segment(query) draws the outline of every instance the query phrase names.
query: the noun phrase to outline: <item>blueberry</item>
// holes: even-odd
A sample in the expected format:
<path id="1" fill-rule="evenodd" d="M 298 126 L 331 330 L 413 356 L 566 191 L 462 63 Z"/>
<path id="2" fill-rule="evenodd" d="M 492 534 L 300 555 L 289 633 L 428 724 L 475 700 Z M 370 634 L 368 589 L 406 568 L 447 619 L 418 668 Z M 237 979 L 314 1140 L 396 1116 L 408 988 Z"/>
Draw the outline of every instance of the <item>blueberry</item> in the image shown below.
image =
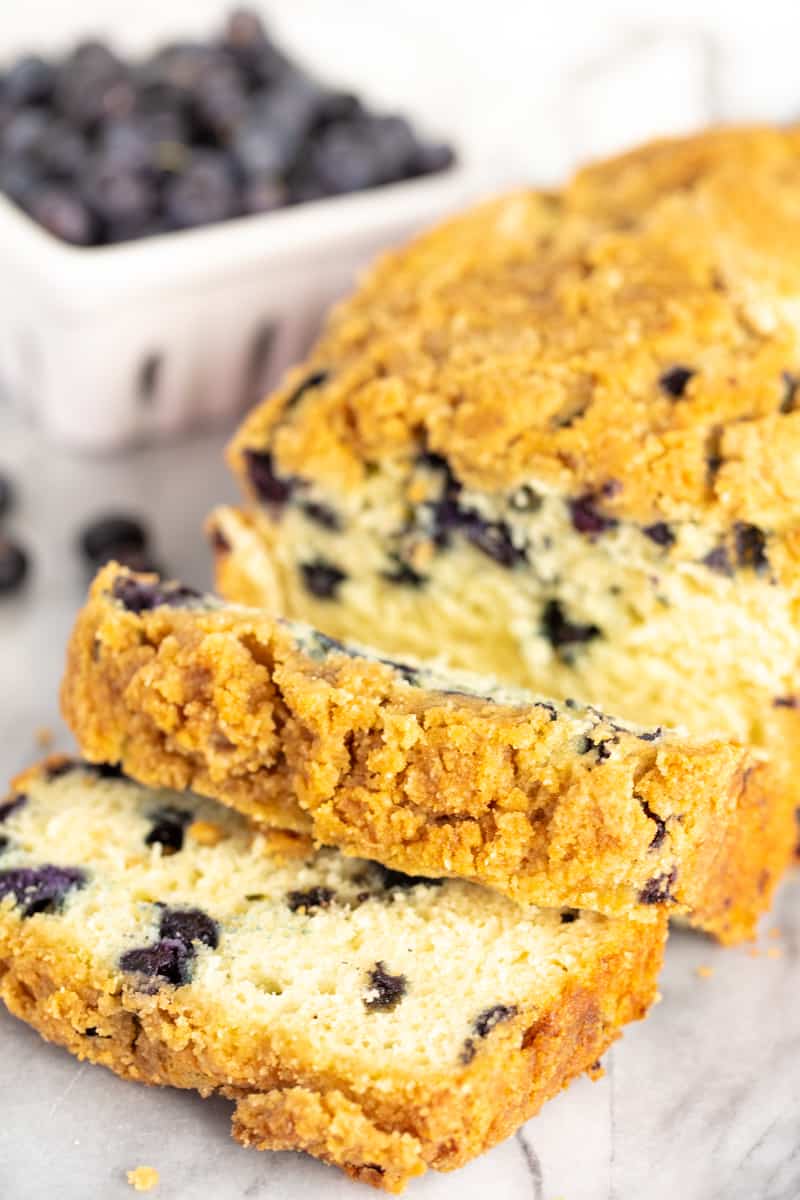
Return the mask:
<path id="1" fill-rule="evenodd" d="M 526 560 L 525 551 L 514 544 L 509 527 L 503 522 L 487 522 L 475 512 L 465 511 L 461 522 L 463 530 L 468 540 L 477 548 L 501 566 L 508 568 Z"/>
<path id="2" fill-rule="evenodd" d="M 15 591 L 25 582 L 29 569 L 29 560 L 26 552 L 21 546 L 0 534 L 0 595 Z"/>
<path id="3" fill-rule="evenodd" d="M 584 755 L 595 749 L 598 763 L 604 761 L 611 757 L 611 746 L 618 740 L 615 738 L 608 738 L 595 741 L 588 735 L 584 735 L 580 740 L 577 751 L 579 754 Z"/>
<path id="4" fill-rule="evenodd" d="M 314 123 L 320 95 L 319 89 L 303 76 L 290 76 L 268 92 L 254 96 L 249 114 L 236 131 L 232 144 L 232 150 L 240 166 L 247 176 L 285 177 L 295 163 L 305 139 Z"/>
<path id="5" fill-rule="evenodd" d="M 26 55 L 16 61 L 2 79 L 4 96 L 13 107 L 19 107 L 46 103 L 51 97 L 55 81 L 55 73 L 51 64 L 37 55 Z"/>
<path id="6" fill-rule="evenodd" d="M 37 222 L 53 236 L 71 244 L 85 246 L 89 245 L 94 241 L 95 229 L 91 214 L 81 198 L 66 185 L 45 187 L 31 196 L 26 206 L 28 212 Z"/>
<path id="7" fill-rule="evenodd" d="M 212 949 L 216 949 L 219 944 L 219 929 L 217 924 L 208 914 L 197 908 L 177 909 L 166 907 L 160 919 L 159 932 L 161 940 L 176 940 L 182 943 L 188 951 L 194 952 L 194 944 L 198 942 Z"/>
<path id="8" fill-rule="evenodd" d="M 594 624 L 572 622 L 568 619 L 561 604 L 556 600 L 551 600 L 546 604 L 542 616 L 542 631 L 552 647 L 557 650 L 563 647 L 578 644 L 584 644 L 600 636 L 602 631 Z"/>
<path id="9" fill-rule="evenodd" d="M 286 184 L 269 176 L 256 176 L 246 181 L 242 190 L 242 206 L 245 214 L 254 215 L 272 212 L 285 207 L 289 201 L 289 194 Z"/>
<path id="10" fill-rule="evenodd" d="M 316 886 L 306 891 L 295 890 L 288 893 L 287 898 L 287 904 L 291 911 L 295 912 L 303 910 L 307 912 L 317 909 L 329 907 L 335 898 L 335 893 L 332 889 L 320 886 Z"/>
<path id="11" fill-rule="evenodd" d="M 42 165 L 22 155 L 15 155 L 0 158 L 0 189 L 16 203 L 27 211 L 37 190 L 42 187 L 43 180 L 43 170 Z"/>
<path id="12" fill-rule="evenodd" d="M 0 805 L 0 824 L 4 823 L 13 813 L 20 810 L 27 802 L 27 797 L 24 793 L 20 793 Z"/>
<path id="13" fill-rule="evenodd" d="M 185 170 L 167 184 L 164 194 L 165 212 L 176 229 L 186 229 L 220 221 L 237 215 L 241 212 L 236 181 L 231 163 L 227 156 L 219 152 L 205 151 L 194 154 Z"/>
<path id="14" fill-rule="evenodd" d="M 335 565 L 320 558 L 299 565 L 305 587 L 311 594 L 321 599 L 330 599 L 335 597 L 341 584 L 347 579 L 347 574 Z"/>
<path id="15" fill-rule="evenodd" d="M 646 817 L 655 824 L 656 828 L 648 849 L 653 850 L 658 849 L 662 844 L 666 837 L 666 822 L 653 811 L 647 801 L 639 799 L 639 803 Z"/>
<path id="16" fill-rule="evenodd" d="M 147 170 L 154 165 L 156 158 L 154 140 L 148 125 L 135 115 L 123 120 L 108 122 L 104 125 L 99 142 L 99 154 L 104 164 L 132 172 Z"/>
<path id="17" fill-rule="evenodd" d="M 737 559 L 739 566 L 752 568 L 756 573 L 763 573 L 769 569 L 769 560 L 766 553 L 766 537 L 763 531 L 755 525 L 738 522 L 734 528 L 735 547 Z"/>
<path id="18" fill-rule="evenodd" d="M 120 958 L 119 964 L 122 971 L 141 976 L 156 983 L 160 979 L 176 986 L 182 986 L 188 982 L 192 953 L 179 939 L 163 939 L 152 946 L 125 951 Z"/>
<path id="19" fill-rule="evenodd" d="M 271 454 L 247 449 L 245 453 L 248 477 L 260 500 L 272 505 L 284 505 L 290 497 L 296 485 L 296 481 L 290 477 L 282 477 L 277 474 Z"/>
<path id="20" fill-rule="evenodd" d="M 562 909 L 560 915 L 560 924 L 570 924 L 579 919 L 580 915 L 579 910 L 572 908 Z"/>
<path id="21" fill-rule="evenodd" d="M 85 167 L 88 155 L 88 144 L 82 135 L 63 121 L 53 120 L 39 141 L 37 148 L 37 158 L 49 180 L 71 180 L 81 175 Z"/>
<path id="22" fill-rule="evenodd" d="M 161 845 L 164 855 L 170 855 L 175 854 L 183 848 L 185 827 L 192 821 L 192 813 L 170 806 L 166 806 L 157 810 L 151 814 L 152 827 L 145 838 L 145 844 L 151 846 L 156 844 Z"/>
<path id="23" fill-rule="evenodd" d="M 787 415 L 795 411 L 798 389 L 800 389 L 800 376 L 789 371 L 784 371 L 782 376 L 783 390 L 783 394 L 779 410 L 783 414 Z"/>
<path id="24" fill-rule="evenodd" d="M 233 51 L 244 51 L 248 52 L 263 47 L 267 40 L 266 30 L 261 18 L 254 10 L 243 7 L 238 7 L 229 13 L 226 22 L 223 37 L 223 43 Z"/>
<path id="25" fill-rule="evenodd" d="M 663 522 L 658 522 L 643 528 L 644 534 L 657 545 L 666 548 L 668 548 L 673 545 L 676 539 L 676 535 L 667 523 Z"/>
<path id="26" fill-rule="evenodd" d="M 384 579 L 393 584 L 415 588 L 421 588 L 427 581 L 427 577 L 418 572 L 407 562 L 399 558 L 395 558 L 394 565 L 388 570 L 382 573 Z"/>
<path id="27" fill-rule="evenodd" d="M 14 505 L 14 487 L 9 477 L 0 473 L 0 518 L 6 517 Z"/>
<path id="28" fill-rule="evenodd" d="M 670 871 L 650 879 L 639 894 L 639 902 L 647 905 L 668 903 L 673 901 L 672 889 L 677 877 L 677 868 L 673 867 Z"/>
<path id="29" fill-rule="evenodd" d="M 85 873 L 77 868 L 64 868 L 48 864 L 36 867 L 23 867 L 0 872 L 0 898 L 12 894 L 22 909 L 22 916 L 26 918 L 39 913 L 53 913 L 59 910 L 70 890 L 82 887 L 86 881 Z"/>
<path id="30" fill-rule="evenodd" d="M 569 508 L 573 526 L 579 533 L 592 537 L 614 528 L 618 523 L 616 519 L 601 512 L 596 505 L 597 495 L 593 493 L 587 493 L 577 499 L 569 501 Z"/>
<path id="31" fill-rule="evenodd" d="M 305 395 L 308 392 L 323 386 L 330 380 L 330 374 L 327 370 L 319 369 L 309 373 L 294 390 L 289 396 L 285 402 L 284 411 L 288 411 L 294 408 Z"/>
<path id="32" fill-rule="evenodd" d="M 368 978 L 369 989 L 362 1002 L 369 1012 L 391 1011 L 396 1007 L 407 991 L 407 979 L 403 974 L 393 975 L 388 972 L 384 962 L 378 961 L 369 973 Z"/>
<path id="33" fill-rule="evenodd" d="M 498 1004 L 484 1010 L 473 1020 L 473 1030 L 478 1037 L 485 1038 L 497 1025 L 514 1017 L 518 1011 L 517 1006 Z"/>
<path id="34" fill-rule="evenodd" d="M 105 563 L 115 556 L 119 550 L 144 552 L 148 548 L 149 534 L 146 526 L 140 518 L 119 512 L 112 512 L 92 519 L 83 529 L 79 536 L 79 547 L 84 558 L 92 565 Z"/>
<path id="35" fill-rule="evenodd" d="M 690 381 L 697 372 L 693 369 L 685 366 L 677 365 L 663 372 L 659 378 L 659 385 L 664 392 L 673 399 L 678 399 L 682 398 Z"/>
<path id="36" fill-rule="evenodd" d="M 723 575 L 730 576 L 734 573 L 727 548 L 721 544 L 703 557 L 702 561 L 704 565 L 718 573 Z"/>
<path id="37" fill-rule="evenodd" d="M 76 47 L 59 68 L 55 98 L 56 106 L 60 113 L 80 128 L 94 129 L 105 120 L 129 115 L 135 107 L 136 91 L 128 69 L 108 46 L 98 41 L 88 41 Z"/>
<path id="38" fill-rule="evenodd" d="M 321 527 L 331 531 L 338 531 L 342 527 L 338 514 L 331 508 L 323 503 L 312 501 L 302 501 L 299 506 L 308 519 Z"/>
<path id="39" fill-rule="evenodd" d="M 338 121 L 330 124 L 320 131 L 310 149 L 309 164 L 313 177 L 326 195 L 346 194 L 361 191 L 377 185 L 382 181 L 383 168 L 375 142 L 368 127 L 361 121 Z"/>
<path id="40" fill-rule="evenodd" d="M 179 608 L 191 606 L 196 600 L 202 600 L 202 593 L 183 585 L 163 583 L 152 583 L 132 577 L 123 576 L 117 579 L 114 584 L 112 594 L 129 612 L 138 613 L 151 610 L 162 606 Z"/>
<path id="41" fill-rule="evenodd" d="M 203 86 L 195 98 L 194 112 L 202 131 L 221 141 L 225 141 L 238 127 L 248 114 L 249 104 L 241 76 L 232 63 L 222 60 L 206 73 Z"/>
<path id="42" fill-rule="evenodd" d="M 153 183 L 144 172 L 137 172 L 123 167 L 114 162 L 97 159 L 92 165 L 84 182 L 83 193 L 85 201 L 100 223 L 106 240 L 115 242 L 141 236 L 147 229 L 156 212 L 158 197 Z"/>
<path id="43" fill-rule="evenodd" d="M 443 142 L 428 142 L 417 145 L 413 161 L 413 170 L 415 174 L 426 175 L 441 172 L 452 166 L 455 161 L 455 154 L 451 146 Z"/>
<path id="44" fill-rule="evenodd" d="M 43 110 L 36 108 L 23 108 L 13 114 L 5 125 L 2 135 L 2 153 L 8 157 L 22 156 L 35 156 L 42 141 L 46 136 L 50 120 Z"/>
<path id="45" fill-rule="evenodd" d="M 409 890 L 417 886 L 436 887 L 442 886 L 444 879 L 415 875 L 410 875 L 377 863 L 372 863 L 373 869 L 378 874 L 381 887 L 386 891 Z"/>

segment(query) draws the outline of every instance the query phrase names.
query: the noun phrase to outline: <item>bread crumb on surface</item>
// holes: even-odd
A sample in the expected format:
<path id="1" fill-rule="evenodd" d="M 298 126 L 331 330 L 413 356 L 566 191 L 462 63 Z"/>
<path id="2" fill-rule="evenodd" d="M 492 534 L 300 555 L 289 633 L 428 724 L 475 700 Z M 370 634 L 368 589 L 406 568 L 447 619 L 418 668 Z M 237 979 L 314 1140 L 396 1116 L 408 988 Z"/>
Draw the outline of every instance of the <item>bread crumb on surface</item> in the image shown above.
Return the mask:
<path id="1" fill-rule="evenodd" d="M 136 1192 L 148 1192 L 155 1188 L 159 1181 L 159 1172 L 154 1168 L 149 1166 L 141 1165 L 127 1172 L 127 1181 Z"/>
<path id="2" fill-rule="evenodd" d="M 697 966 L 696 973 L 700 978 L 707 979 L 711 978 L 715 972 L 712 967 L 705 965 Z"/>
<path id="3" fill-rule="evenodd" d="M 782 949 L 778 946 L 770 946 L 766 952 L 768 958 L 773 959 L 778 959 L 782 957 Z"/>
<path id="4" fill-rule="evenodd" d="M 779 939 L 782 935 L 782 931 L 779 926 L 775 926 L 768 931 L 768 937 L 771 939 Z"/>
<path id="5" fill-rule="evenodd" d="M 40 726 L 35 731 L 35 741 L 38 747 L 44 750 L 50 749 L 53 745 L 55 741 L 55 735 L 53 729 L 48 726 Z"/>

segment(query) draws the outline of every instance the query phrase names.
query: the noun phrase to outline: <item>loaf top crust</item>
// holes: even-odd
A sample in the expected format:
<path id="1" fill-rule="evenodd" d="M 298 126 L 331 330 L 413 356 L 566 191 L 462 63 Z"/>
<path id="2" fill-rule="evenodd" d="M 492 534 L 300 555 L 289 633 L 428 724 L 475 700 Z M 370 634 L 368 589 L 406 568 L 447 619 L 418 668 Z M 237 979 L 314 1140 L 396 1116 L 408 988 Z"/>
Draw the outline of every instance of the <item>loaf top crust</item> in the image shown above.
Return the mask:
<path id="1" fill-rule="evenodd" d="M 777 536 L 794 560 L 800 553 L 800 129 L 722 128 L 684 139 L 661 141 L 580 171 L 560 192 L 520 191 L 483 204 L 381 258 L 352 297 L 336 307 L 307 362 L 288 373 L 283 385 L 248 417 L 230 448 L 231 463 L 247 482 L 248 453 L 269 453 L 279 474 L 310 479 L 341 495 L 356 491 L 369 472 L 396 469 L 424 452 L 443 456 L 463 486 L 496 494 L 531 483 L 567 496 L 593 496 L 612 517 L 640 522 L 695 521 L 726 530 L 740 521 Z"/>

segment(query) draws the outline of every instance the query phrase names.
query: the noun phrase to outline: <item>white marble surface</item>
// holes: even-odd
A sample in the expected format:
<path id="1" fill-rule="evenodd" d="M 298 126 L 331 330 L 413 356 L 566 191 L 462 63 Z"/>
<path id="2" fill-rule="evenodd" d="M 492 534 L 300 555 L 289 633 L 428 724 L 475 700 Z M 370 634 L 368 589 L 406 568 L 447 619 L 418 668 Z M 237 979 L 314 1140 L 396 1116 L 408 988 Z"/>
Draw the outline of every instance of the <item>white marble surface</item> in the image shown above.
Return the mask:
<path id="1" fill-rule="evenodd" d="M 474 1200 L 489 1193 L 499 1200 L 798 1200 L 800 1188 L 800 879 L 786 882 L 773 918 L 765 922 L 758 958 L 746 949 L 721 951 L 699 937 L 677 932 L 671 939 L 662 984 L 663 1000 L 646 1023 L 633 1027 L 605 1058 L 606 1076 L 598 1083 L 580 1080 L 527 1125 L 518 1136 L 455 1175 L 431 1175 L 411 1186 L 411 1200 Z M 131 1196 L 124 1172 L 142 1163 L 161 1171 L 158 1200 L 343 1199 L 369 1193 L 318 1164 L 294 1154 L 266 1155 L 240 1149 L 228 1137 L 229 1104 L 122 1082 L 101 1069 L 77 1063 L 3 1012 L 0 1016 L 0 1197 L 4 1200 L 109 1200 Z M 59 749 L 71 745 L 57 718 L 57 691 L 67 630 L 83 595 L 84 579 L 73 541 L 83 519 L 114 503 L 144 512 L 157 530 L 160 555 L 172 572 L 202 586 L 209 581 L 209 560 L 198 528 L 212 504 L 233 492 L 220 459 L 221 434 L 114 459 L 84 460 L 64 456 L 0 412 L 0 470 L 9 468 L 20 485 L 20 503 L 10 525 L 32 549 L 36 567 L 24 596 L 0 603 L 0 774 L 6 778 L 36 757 L 36 728 L 53 726 Z M 700 966 L 714 970 L 709 979 L 697 975 Z"/>

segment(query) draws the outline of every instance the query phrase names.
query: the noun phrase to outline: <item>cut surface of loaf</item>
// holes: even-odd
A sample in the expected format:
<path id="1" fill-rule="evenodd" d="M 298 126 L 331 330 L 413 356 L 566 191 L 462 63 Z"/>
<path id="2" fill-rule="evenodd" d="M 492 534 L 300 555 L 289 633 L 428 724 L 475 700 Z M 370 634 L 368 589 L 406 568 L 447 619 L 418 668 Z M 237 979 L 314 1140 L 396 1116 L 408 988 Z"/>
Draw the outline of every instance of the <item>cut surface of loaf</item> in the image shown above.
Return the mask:
<path id="1" fill-rule="evenodd" d="M 300 834 L 257 831 L 239 815 L 195 795 L 147 789 L 109 769 L 56 757 L 20 777 L 0 814 L 0 995 L 10 1011 L 74 1053 L 135 1080 L 223 1094 L 235 1102 L 234 1134 L 242 1143 L 262 1148 L 306 1150 L 360 1179 L 394 1192 L 427 1168 L 454 1168 L 508 1135 L 575 1074 L 592 1068 L 626 1022 L 642 1016 L 653 999 L 665 934 L 664 920 L 645 926 L 592 914 L 523 908 L 496 894 L 463 882 L 414 879 L 313 845 Z"/>
<path id="2" fill-rule="evenodd" d="M 724 733 L 772 752 L 772 785 L 800 808 L 800 271 L 800 130 L 753 128 L 721 130 L 652 145 L 582 171 L 559 193 L 518 192 L 472 210 L 383 258 L 352 298 L 335 309 L 312 355 L 245 421 L 229 453 L 251 511 L 224 510 L 213 519 L 219 588 L 228 599 L 266 605 L 340 639 L 358 638 L 396 656 L 438 654 L 451 663 L 560 697 L 577 696 L 634 721 L 685 725 L 694 733 Z"/>
<path id="3" fill-rule="evenodd" d="M 125 772 L 147 784 L 191 789 L 217 798 L 260 822 L 309 832 L 320 842 L 413 874 L 457 876 L 491 886 L 520 902 L 583 908 L 648 920 L 665 908 L 728 941 L 750 936 L 788 859 L 792 813 L 763 790 L 763 769 L 748 750 L 723 739 L 693 740 L 666 729 L 629 726 L 591 707 L 556 702 L 472 676 L 386 660 L 367 650 L 342 645 L 305 626 L 219 601 L 112 564 L 98 575 L 71 639 L 62 695 L 65 716 L 89 760 L 120 763 Z"/>

